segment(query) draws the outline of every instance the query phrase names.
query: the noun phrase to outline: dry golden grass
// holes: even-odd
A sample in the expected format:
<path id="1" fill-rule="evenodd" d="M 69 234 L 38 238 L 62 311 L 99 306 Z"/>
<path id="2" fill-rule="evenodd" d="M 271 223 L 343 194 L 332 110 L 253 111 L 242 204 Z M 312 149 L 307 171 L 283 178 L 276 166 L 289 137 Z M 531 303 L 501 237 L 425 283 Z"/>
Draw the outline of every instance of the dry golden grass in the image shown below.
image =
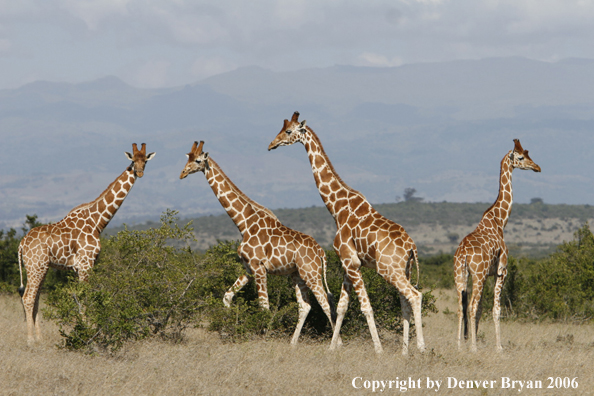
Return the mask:
<path id="1" fill-rule="evenodd" d="M 502 323 L 503 354 L 495 354 L 493 323 L 487 320 L 481 323 L 479 353 L 458 352 L 455 339 L 456 323 L 455 313 L 444 314 L 444 310 L 455 311 L 455 299 L 452 291 L 436 291 L 440 313 L 425 318 L 425 331 L 428 353 L 420 354 L 413 346 L 409 357 L 400 356 L 400 345 L 388 337 L 384 339 L 384 355 L 375 355 L 371 340 L 352 340 L 336 352 L 328 351 L 329 343 L 303 343 L 294 348 L 289 345 L 289 340 L 248 342 L 237 344 L 223 344 L 217 336 L 198 329 L 189 331 L 185 344 L 173 345 L 159 341 L 141 342 L 130 345 L 115 357 L 86 355 L 57 349 L 54 345 L 59 341 L 58 328 L 50 322 L 42 322 L 45 340 L 32 348 L 26 347 L 26 328 L 19 299 L 13 296 L 0 296 L 0 395 L 110 395 L 257 394 L 310 394 L 331 395 L 372 393 L 371 389 L 354 389 L 352 383 L 354 377 L 361 377 L 356 384 L 361 387 L 365 380 L 420 380 L 422 389 L 410 389 L 407 394 L 472 395 L 516 395 L 519 389 L 501 389 L 501 377 L 508 377 L 513 380 L 532 381 L 540 380 L 545 389 L 523 389 L 521 394 L 540 395 L 581 395 L 594 394 L 594 325 Z M 460 380 L 495 381 L 495 389 L 447 389 L 448 376 Z M 547 389 L 549 377 L 578 378 L 579 387 L 575 389 Z M 427 378 L 443 381 L 439 393 L 427 389 Z M 400 390 L 393 388 L 382 392 L 398 394 Z"/>

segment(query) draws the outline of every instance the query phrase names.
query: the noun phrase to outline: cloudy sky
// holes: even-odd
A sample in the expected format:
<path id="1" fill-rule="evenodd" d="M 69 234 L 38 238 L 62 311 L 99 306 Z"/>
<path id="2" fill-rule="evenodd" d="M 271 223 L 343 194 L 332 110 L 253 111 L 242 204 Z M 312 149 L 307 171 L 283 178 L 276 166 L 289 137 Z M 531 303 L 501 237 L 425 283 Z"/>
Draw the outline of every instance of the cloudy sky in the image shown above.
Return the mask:
<path id="1" fill-rule="evenodd" d="M 114 74 L 133 86 L 149 88 L 173 86 L 196 82 L 206 77 L 243 66 L 256 65 L 277 71 L 337 65 L 393 66 L 408 63 L 509 56 L 519 56 L 548 61 L 571 57 L 594 58 L 594 0 L 368 0 L 214 1 L 178 0 L 0 0 L 0 88 L 14 88 L 35 80 L 79 82 Z"/>

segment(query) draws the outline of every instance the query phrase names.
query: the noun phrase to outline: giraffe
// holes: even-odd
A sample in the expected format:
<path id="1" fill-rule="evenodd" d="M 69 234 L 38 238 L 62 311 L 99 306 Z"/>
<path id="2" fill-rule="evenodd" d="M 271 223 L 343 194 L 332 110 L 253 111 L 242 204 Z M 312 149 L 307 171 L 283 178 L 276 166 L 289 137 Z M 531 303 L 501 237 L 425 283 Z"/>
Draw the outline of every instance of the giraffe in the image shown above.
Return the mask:
<path id="1" fill-rule="evenodd" d="M 299 309 L 299 320 L 290 344 L 296 345 L 305 320 L 311 308 L 307 289 L 311 290 L 334 328 L 335 318 L 332 296 L 326 283 L 326 292 L 323 286 L 322 279 L 326 272 L 326 258 L 324 250 L 312 237 L 284 226 L 271 211 L 250 199 L 234 184 L 211 157 L 202 150 L 204 142 L 194 142 L 186 164 L 180 175 L 180 180 L 185 178 L 190 174 L 203 171 L 210 186 L 221 204 L 238 228 L 243 237 L 238 249 L 238 254 L 248 274 L 240 276 L 229 290 L 225 293 L 223 303 L 229 308 L 233 297 L 249 280 L 248 275 L 255 278 L 260 306 L 269 310 L 267 286 L 267 274 L 282 275 L 289 275 L 294 283 Z"/>
<path id="2" fill-rule="evenodd" d="M 421 314 L 422 294 L 410 284 L 410 273 L 412 262 L 416 262 L 418 273 L 418 261 L 416 245 L 401 226 L 379 214 L 361 193 L 348 186 L 338 175 L 326 154 L 318 137 L 310 127 L 306 126 L 306 120 L 299 122 L 299 113 L 295 112 L 290 121 L 285 119 L 282 129 L 269 146 L 269 150 L 299 142 L 303 144 L 307 152 L 316 184 L 322 199 L 335 221 L 337 230 L 333 246 L 340 258 L 345 273 L 337 310 L 337 320 L 330 349 L 335 349 L 339 344 L 339 335 L 342 322 L 348 307 L 349 295 L 353 287 L 358 297 L 362 311 L 366 317 L 376 352 L 381 354 L 382 348 L 374 320 L 373 311 L 364 284 L 360 270 L 361 265 L 375 269 L 382 277 L 399 291 L 403 317 L 403 356 L 408 354 L 409 323 L 412 309 L 417 332 L 417 348 L 424 352 L 425 346 L 423 335 Z"/>
<path id="3" fill-rule="evenodd" d="M 470 317 L 471 351 L 477 352 L 476 335 L 481 314 L 482 298 L 484 283 L 487 277 L 492 275 L 496 276 L 494 291 L 493 319 L 495 324 L 496 342 L 496 348 L 498 352 L 502 351 L 499 322 L 500 310 L 500 296 L 507 273 L 508 250 L 504 241 L 503 233 L 512 209 L 512 170 L 516 168 L 540 172 L 541 168 L 531 160 L 528 150 L 523 149 L 518 139 L 514 139 L 514 148 L 505 155 L 501 162 L 499 194 L 495 202 L 485 211 L 481 220 L 475 230 L 466 236 L 460 243 L 455 253 L 454 260 L 454 268 L 456 288 L 458 296 L 458 348 L 461 348 L 462 327 L 464 323 L 464 338 L 468 336 L 468 318 L 467 314 L 468 300 L 467 292 L 468 274 L 472 275 L 472 297 L 470 303 Z"/>
<path id="4" fill-rule="evenodd" d="M 37 340 L 41 340 L 42 336 L 37 316 L 38 314 L 40 287 L 50 267 L 61 269 L 71 269 L 77 272 L 80 281 L 86 281 L 100 251 L 100 234 L 118 210 L 138 177 L 143 177 L 146 162 L 154 157 L 154 152 L 146 154 L 146 144 L 142 143 L 140 151 L 134 142 L 132 154 L 125 152 L 127 158 L 132 161 L 131 165 L 101 193 L 99 197 L 93 201 L 75 207 L 59 222 L 32 228 L 19 243 L 18 255 L 21 284 L 18 290 L 22 298 L 28 330 L 28 345 L 34 344 L 34 327 L 36 332 Z M 23 288 L 22 261 L 27 273 L 27 286 Z"/>

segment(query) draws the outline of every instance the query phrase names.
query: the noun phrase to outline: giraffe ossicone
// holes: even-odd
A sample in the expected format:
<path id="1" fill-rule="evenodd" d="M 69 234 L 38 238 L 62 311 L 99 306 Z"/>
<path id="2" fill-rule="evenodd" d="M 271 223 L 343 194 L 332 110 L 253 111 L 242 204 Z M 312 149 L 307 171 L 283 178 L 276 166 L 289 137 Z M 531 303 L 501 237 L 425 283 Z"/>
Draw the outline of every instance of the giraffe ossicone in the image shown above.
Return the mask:
<path id="1" fill-rule="evenodd" d="M 121 175 L 117 178 L 93 201 L 75 207 L 59 222 L 33 228 L 24 236 L 19 245 L 18 256 L 21 284 L 18 290 L 22 298 L 26 318 L 29 345 L 35 342 L 34 332 L 41 340 L 41 331 L 38 319 L 38 314 L 40 287 L 50 267 L 61 269 L 68 269 L 76 271 L 80 281 L 85 281 L 100 251 L 100 234 L 116 213 L 137 179 L 143 176 L 146 162 L 154 157 L 155 153 L 146 153 L 146 144 L 142 143 L 140 151 L 134 142 L 133 153 L 125 152 L 127 158 L 132 162 Z M 27 286 L 23 286 L 22 264 L 24 264 L 27 275 Z"/>
<path id="2" fill-rule="evenodd" d="M 508 250 L 504 240 L 504 230 L 511 212 L 513 199 L 512 184 L 512 172 L 515 168 L 537 172 L 541 172 L 541 168 L 530 158 L 528 150 L 524 150 L 519 140 L 514 138 L 514 148 L 507 153 L 501 161 L 500 168 L 499 193 L 497 199 L 484 213 L 481 220 L 475 230 L 462 239 L 454 255 L 454 265 L 455 281 L 458 298 L 458 332 L 457 336 L 458 348 L 461 348 L 463 328 L 464 338 L 468 339 L 468 327 L 470 327 L 471 341 L 471 351 L 477 352 L 476 336 L 482 310 L 482 296 L 484 284 L 488 276 L 495 276 L 493 316 L 495 326 L 496 342 L 496 348 L 498 352 L 502 351 L 499 320 L 500 314 L 500 298 L 507 272 Z M 472 296 L 469 307 L 467 286 L 469 273 L 472 278 Z"/>
<path id="3" fill-rule="evenodd" d="M 337 310 L 337 320 L 330 349 L 338 347 L 341 324 L 347 311 L 350 291 L 354 288 L 358 297 L 362 311 L 366 317 L 376 352 L 383 352 L 375 323 L 372 309 L 360 270 L 361 265 L 372 268 L 399 291 L 403 317 L 403 355 L 408 354 L 409 324 L 413 310 L 417 336 L 417 348 L 424 352 L 425 346 L 423 335 L 421 312 L 422 295 L 410 282 L 410 275 L 413 262 L 418 266 L 417 247 L 403 227 L 379 214 L 361 193 L 348 186 L 338 175 L 326 154 L 318 137 L 311 128 L 307 126 L 305 120 L 299 122 L 299 113 L 295 112 L 290 120 L 284 120 L 282 129 L 269 146 L 269 150 L 299 142 L 304 145 L 311 165 L 314 178 L 322 199 L 336 222 L 337 231 L 333 246 L 340 258 L 345 274 Z"/>
<path id="4" fill-rule="evenodd" d="M 191 151 L 187 154 L 188 160 L 180 175 L 180 179 L 186 178 L 190 173 L 203 172 L 211 188 L 221 204 L 242 234 L 242 241 L 238 248 L 238 254 L 248 275 L 241 275 L 224 296 L 224 305 L 230 306 L 233 296 L 249 281 L 249 277 L 255 277 L 260 306 L 269 310 L 267 286 L 267 274 L 290 275 L 294 283 L 299 309 L 299 320 L 290 344 L 296 344 L 306 318 L 311 308 L 309 301 L 308 289 L 312 291 L 334 329 L 335 317 L 332 297 L 326 282 L 326 258 L 324 250 L 312 237 L 284 226 L 270 210 L 250 199 L 233 183 L 214 160 L 203 150 L 204 141 L 193 143 Z"/>

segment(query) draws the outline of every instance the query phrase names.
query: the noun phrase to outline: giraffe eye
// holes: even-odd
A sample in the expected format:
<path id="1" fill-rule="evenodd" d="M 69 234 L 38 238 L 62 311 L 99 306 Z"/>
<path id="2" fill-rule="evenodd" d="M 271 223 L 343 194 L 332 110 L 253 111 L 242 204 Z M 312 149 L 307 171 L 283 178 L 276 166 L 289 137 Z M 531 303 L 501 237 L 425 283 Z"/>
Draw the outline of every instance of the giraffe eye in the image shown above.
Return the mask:
<path id="1" fill-rule="evenodd" d="M 520 161 L 521 161 L 525 158 L 522 156 L 520 156 L 516 158 Z"/>
<path id="2" fill-rule="evenodd" d="M 292 132 L 292 130 L 288 129 L 286 131 L 287 136 L 288 134 L 289 136 Z"/>
<path id="3" fill-rule="evenodd" d="M 199 164 L 203 161 L 200 160 L 195 160 L 196 163 Z"/>

